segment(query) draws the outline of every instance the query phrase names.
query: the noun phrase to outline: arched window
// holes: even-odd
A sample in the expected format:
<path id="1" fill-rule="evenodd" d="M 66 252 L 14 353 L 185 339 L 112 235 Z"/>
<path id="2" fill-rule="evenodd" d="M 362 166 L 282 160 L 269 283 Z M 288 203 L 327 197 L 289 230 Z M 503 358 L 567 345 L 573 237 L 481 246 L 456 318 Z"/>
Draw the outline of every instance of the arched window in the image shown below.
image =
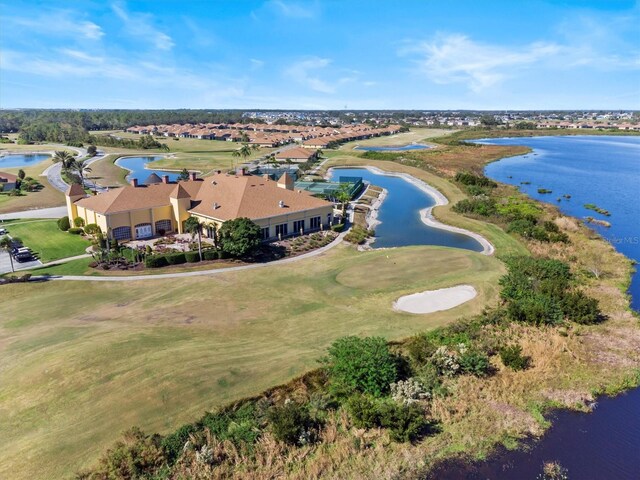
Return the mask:
<path id="1" fill-rule="evenodd" d="M 121 226 L 123 227 L 118 227 L 113 229 L 112 231 L 112 235 L 114 239 L 119 240 L 128 240 L 132 238 L 131 233 L 131 228 L 127 226 Z"/>
<path id="2" fill-rule="evenodd" d="M 172 224 L 172 223 L 170 219 L 162 219 L 164 220 L 159 220 L 155 222 L 155 229 L 157 234 L 159 235 L 163 235 L 166 233 L 171 232 L 173 231 Z"/>

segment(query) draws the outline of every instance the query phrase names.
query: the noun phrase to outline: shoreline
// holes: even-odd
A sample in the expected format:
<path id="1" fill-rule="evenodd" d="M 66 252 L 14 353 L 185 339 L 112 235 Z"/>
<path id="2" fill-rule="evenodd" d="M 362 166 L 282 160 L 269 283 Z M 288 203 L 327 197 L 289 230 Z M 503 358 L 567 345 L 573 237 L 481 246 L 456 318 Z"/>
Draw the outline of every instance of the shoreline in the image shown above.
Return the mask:
<path id="1" fill-rule="evenodd" d="M 478 242 L 484 249 L 479 253 L 486 255 L 493 255 L 495 252 L 495 247 L 485 238 L 480 234 L 458 227 L 445 224 L 435 219 L 432 213 L 433 208 L 449 204 L 447 197 L 438 190 L 425 182 L 405 173 L 390 172 L 371 166 L 341 166 L 337 167 L 332 167 L 327 170 L 326 176 L 330 176 L 333 169 L 363 168 L 376 174 L 381 175 L 401 178 L 416 187 L 435 201 L 435 205 L 419 210 L 420 217 L 423 223 L 430 227 L 456 233 L 463 234 L 472 238 Z M 378 221 L 377 225 L 382 222 Z"/>

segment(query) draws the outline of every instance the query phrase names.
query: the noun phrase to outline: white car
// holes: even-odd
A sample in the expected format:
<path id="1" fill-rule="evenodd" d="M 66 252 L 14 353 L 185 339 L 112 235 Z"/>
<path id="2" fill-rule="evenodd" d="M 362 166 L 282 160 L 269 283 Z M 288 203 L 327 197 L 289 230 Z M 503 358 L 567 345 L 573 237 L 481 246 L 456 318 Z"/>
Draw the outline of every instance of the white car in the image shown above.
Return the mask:
<path id="1" fill-rule="evenodd" d="M 5 235 L 7 234 L 7 230 L 4 228 L 0 228 L 0 237 L 1 235 Z"/>

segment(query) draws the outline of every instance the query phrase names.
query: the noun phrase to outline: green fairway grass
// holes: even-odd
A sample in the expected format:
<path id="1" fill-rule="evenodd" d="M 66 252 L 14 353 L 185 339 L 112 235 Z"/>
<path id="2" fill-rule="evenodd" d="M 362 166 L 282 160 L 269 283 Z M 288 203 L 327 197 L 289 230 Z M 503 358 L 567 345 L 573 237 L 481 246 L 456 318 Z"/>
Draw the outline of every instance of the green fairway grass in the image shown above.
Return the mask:
<path id="1" fill-rule="evenodd" d="M 343 245 L 312 259 L 243 272 L 230 272 L 213 276 L 119 283 L 54 281 L 35 284 L 15 284 L 1 287 L 3 303 L 0 324 L 1 363 L 0 424 L 0 478 L 27 479 L 61 478 L 90 463 L 126 428 L 136 424 L 147 430 L 166 432 L 201 415 L 203 411 L 244 396 L 253 395 L 313 368 L 332 340 L 344 335 L 381 335 L 390 339 L 402 339 L 415 332 L 445 324 L 461 316 L 474 314 L 497 299 L 497 280 L 503 271 L 500 261 L 469 251 L 435 247 L 414 247 L 365 252 Z M 391 303 L 404 294 L 470 283 L 478 290 L 478 298 L 451 310 L 425 316 L 393 312 Z"/>

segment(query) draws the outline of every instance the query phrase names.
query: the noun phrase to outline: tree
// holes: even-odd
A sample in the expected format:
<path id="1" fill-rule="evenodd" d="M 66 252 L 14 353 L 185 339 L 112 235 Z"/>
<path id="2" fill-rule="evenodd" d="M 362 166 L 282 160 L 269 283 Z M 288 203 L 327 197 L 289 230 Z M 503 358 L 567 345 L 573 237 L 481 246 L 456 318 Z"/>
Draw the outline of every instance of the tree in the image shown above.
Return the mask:
<path id="1" fill-rule="evenodd" d="M 6 235 L 1 238 L 0 239 L 0 250 L 3 250 L 7 252 L 9 256 L 10 260 L 11 268 L 12 273 L 15 272 L 13 261 L 13 258 L 11 252 L 13 246 L 13 242 L 11 238 L 7 235 Z"/>
<path id="2" fill-rule="evenodd" d="M 92 169 L 88 167 L 86 163 L 86 159 L 74 159 L 71 163 L 70 167 L 66 170 L 76 173 L 80 179 L 80 182 L 84 189 L 85 173 L 90 173 Z"/>
<path id="3" fill-rule="evenodd" d="M 325 361 L 329 375 L 331 388 L 338 396 L 348 396 L 356 392 L 368 394 L 379 397 L 388 392 L 391 383 L 396 382 L 398 374 L 396 358 L 392 355 L 384 338 L 380 337 L 371 337 L 361 338 L 353 336 L 339 338 L 329 347 L 328 357 Z"/>
<path id="4" fill-rule="evenodd" d="M 198 250 L 200 261 L 202 261 L 202 247 L 201 243 L 202 225 L 200 221 L 195 217 L 191 216 L 186 220 L 185 224 L 185 228 L 187 232 L 191 234 L 193 240 L 197 236 L 198 244 Z"/>
<path id="5" fill-rule="evenodd" d="M 245 143 L 249 143 L 250 141 L 250 139 L 248 135 L 245 131 L 241 131 L 240 134 L 240 140 Z"/>
<path id="6" fill-rule="evenodd" d="M 241 257 L 250 253 L 256 249 L 261 244 L 260 227 L 248 218 L 242 217 L 236 219 L 225 221 L 219 231 L 219 238 L 222 250 L 231 255 L 237 257 Z"/>
<path id="7" fill-rule="evenodd" d="M 242 158 L 243 163 L 251 156 L 253 152 L 258 150 L 259 147 L 256 145 L 250 145 L 247 143 L 243 143 L 243 146 L 232 153 L 232 156 L 236 158 Z"/>
<path id="8" fill-rule="evenodd" d="M 89 145 L 87 148 L 87 154 L 92 157 L 96 155 L 97 153 L 97 149 L 95 145 Z"/>
<path id="9" fill-rule="evenodd" d="M 178 176 L 178 181 L 187 181 L 189 178 L 189 173 L 187 169 L 185 167 L 180 173 Z"/>
<path id="10" fill-rule="evenodd" d="M 76 159 L 73 155 L 66 151 L 56 151 L 52 159 L 53 163 L 61 163 L 63 169 L 68 169 L 72 163 Z"/>
<path id="11" fill-rule="evenodd" d="M 20 180 L 24 180 L 24 179 L 26 175 L 24 170 L 20 169 L 17 176 Z"/>
<path id="12" fill-rule="evenodd" d="M 342 221 L 345 222 L 346 220 L 346 216 L 347 206 L 350 200 L 351 200 L 351 196 L 349 190 L 349 184 L 342 184 L 335 194 L 335 198 L 341 203 L 342 207 Z"/>

